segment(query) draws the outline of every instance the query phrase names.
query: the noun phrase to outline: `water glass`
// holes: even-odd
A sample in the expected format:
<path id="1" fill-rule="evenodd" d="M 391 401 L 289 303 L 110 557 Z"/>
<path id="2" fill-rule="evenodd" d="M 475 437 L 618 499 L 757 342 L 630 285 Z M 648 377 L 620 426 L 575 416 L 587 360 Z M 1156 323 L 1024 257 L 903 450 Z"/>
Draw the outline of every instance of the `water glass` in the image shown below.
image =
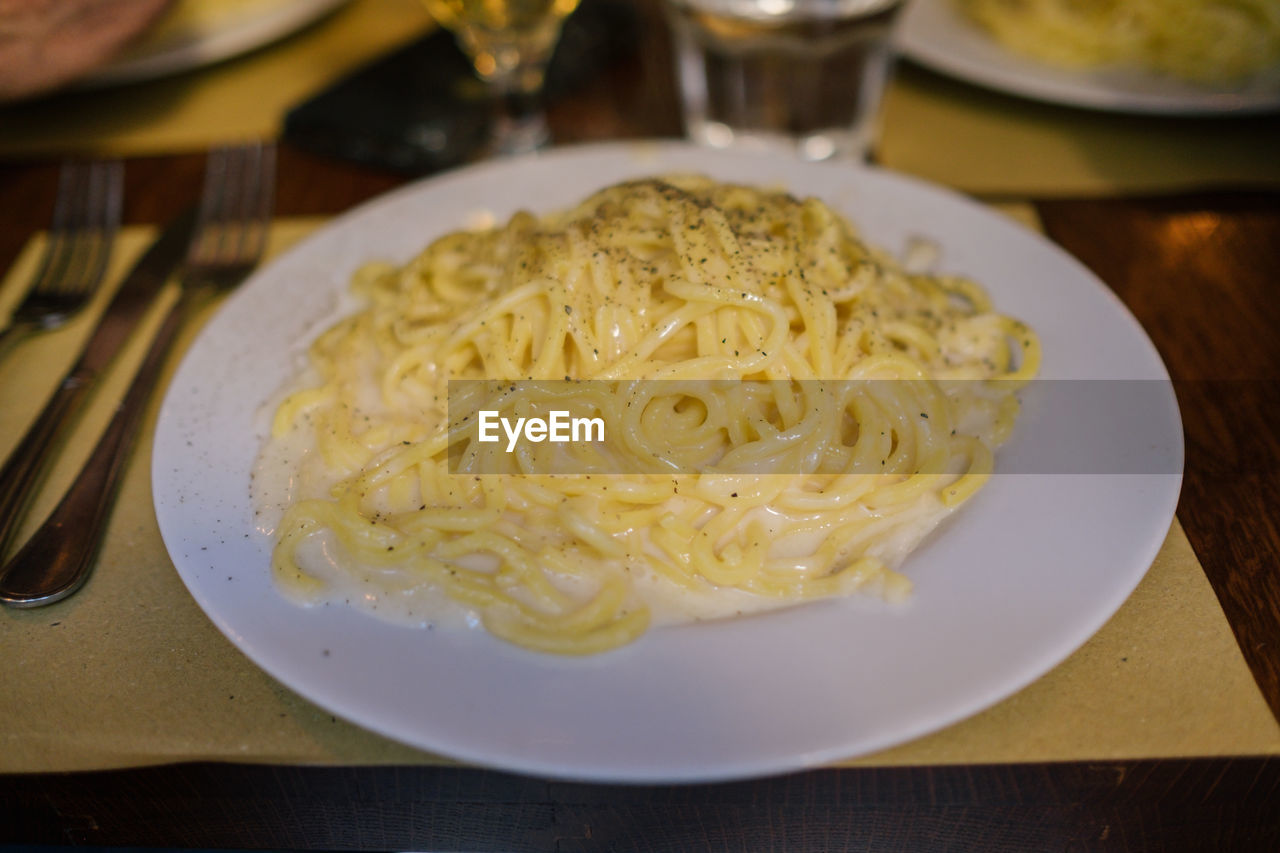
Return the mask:
<path id="1" fill-rule="evenodd" d="M 789 148 L 812 161 L 844 156 L 866 159 L 875 143 L 880 103 L 892 69 L 891 33 L 903 0 L 668 0 L 667 8 L 676 43 L 677 69 L 687 133 L 694 141 L 713 147 Z"/>

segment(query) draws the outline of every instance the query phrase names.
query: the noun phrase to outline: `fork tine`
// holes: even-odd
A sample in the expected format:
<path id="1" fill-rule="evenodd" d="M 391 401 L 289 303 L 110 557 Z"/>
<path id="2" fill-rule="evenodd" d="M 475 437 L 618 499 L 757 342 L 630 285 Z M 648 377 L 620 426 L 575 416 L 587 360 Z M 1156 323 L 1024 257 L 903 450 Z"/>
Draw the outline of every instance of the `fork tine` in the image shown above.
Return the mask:
<path id="1" fill-rule="evenodd" d="M 210 153 L 200 208 L 200 237 L 193 245 L 189 258 L 190 265 L 206 267 L 251 262 L 260 257 L 265 247 L 267 229 L 274 203 L 275 147 L 257 143 L 216 149 Z"/>
<path id="2" fill-rule="evenodd" d="M 245 152 L 245 156 L 241 165 L 243 170 L 239 184 L 240 193 L 236 199 L 235 214 L 234 241 L 225 259 L 228 263 L 244 256 L 250 230 L 249 225 L 254 198 L 260 184 L 262 155 L 262 147 L 257 146 Z"/>
<path id="3" fill-rule="evenodd" d="M 88 225 L 91 231 L 90 253 L 83 272 L 75 284 L 78 290 L 91 287 L 95 281 L 100 280 L 105 271 L 110 249 L 120 225 L 123 196 L 123 166 L 118 160 L 105 163 L 95 163 L 91 176 L 95 186 L 94 202 L 90 206 Z"/>
<path id="4" fill-rule="evenodd" d="M 242 249 L 244 211 L 246 200 L 250 195 L 256 176 L 255 162 L 260 154 L 260 148 L 256 146 L 246 146 L 234 150 L 236 155 L 232 160 L 232 167 L 229 171 L 228 192 L 225 202 L 223 232 L 216 261 L 220 263 L 230 263 L 239 256 Z"/>
<path id="5" fill-rule="evenodd" d="M 82 196 L 83 178 L 86 169 L 85 164 L 75 161 L 63 163 L 59 173 L 58 189 L 46 249 L 30 289 L 37 290 L 50 287 L 60 279 L 69 263 L 73 245 L 71 241 L 73 227 L 72 212 L 80 207 L 78 199 Z"/>
<path id="6" fill-rule="evenodd" d="M 96 191 L 94 171 L 91 164 L 79 163 L 74 175 L 73 192 L 68 195 L 69 205 L 65 213 L 69 247 L 66 253 L 65 263 L 50 286 L 53 293 L 76 293 L 75 282 L 84 268 L 89 253 L 92 236 L 88 222 L 95 199 Z"/>
<path id="7" fill-rule="evenodd" d="M 255 262 L 263 255 L 274 205 L 275 175 L 275 146 L 260 146 L 254 151 L 252 180 L 246 185 L 248 189 L 241 211 L 242 234 L 238 249 L 237 256 L 241 263 Z"/>
<path id="8" fill-rule="evenodd" d="M 259 259 L 265 251 L 274 209 L 274 201 L 276 178 L 276 150 L 274 146 L 267 146 L 262 152 L 259 164 L 259 175 L 255 187 L 257 191 L 248 219 L 254 226 L 253 237 L 247 249 L 247 254 L 255 260 Z"/>
<path id="9" fill-rule="evenodd" d="M 71 177 L 69 193 L 58 201 L 60 209 L 55 212 L 55 228 L 60 228 L 69 241 L 65 264 L 55 276 L 52 286 L 58 291 L 66 291 L 80 269 L 88 246 L 89 235 L 88 228 L 93 206 L 98 203 L 96 171 L 92 163 L 74 162 L 69 170 Z"/>
<path id="10" fill-rule="evenodd" d="M 77 222 L 74 236 L 75 244 L 69 266 L 61 280 L 62 292 L 70 294 L 83 292 L 93 287 L 103 276 L 109 256 L 109 251 L 119 226 L 123 191 L 122 182 L 122 166 L 117 160 L 108 163 L 96 162 L 90 165 L 85 176 L 86 188 L 82 203 L 72 215 Z"/>
<path id="11" fill-rule="evenodd" d="M 260 257 L 265 244 L 265 219 L 269 219 L 274 187 L 274 148 L 258 145 L 247 153 L 243 164 L 245 173 L 239 185 L 242 191 L 236 207 L 236 238 L 234 247 L 225 259 L 229 263 L 245 263 Z"/>
<path id="12" fill-rule="evenodd" d="M 221 212 L 227 187 L 228 160 L 229 150 L 221 147 L 212 150 L 208 155 L 197 215 L 196 230 L 197 237 L 190 246 L 187 261 L 189 265 L 198 265 L 216 252 L 217 241 L 216 228 L 221 219 Z"/>

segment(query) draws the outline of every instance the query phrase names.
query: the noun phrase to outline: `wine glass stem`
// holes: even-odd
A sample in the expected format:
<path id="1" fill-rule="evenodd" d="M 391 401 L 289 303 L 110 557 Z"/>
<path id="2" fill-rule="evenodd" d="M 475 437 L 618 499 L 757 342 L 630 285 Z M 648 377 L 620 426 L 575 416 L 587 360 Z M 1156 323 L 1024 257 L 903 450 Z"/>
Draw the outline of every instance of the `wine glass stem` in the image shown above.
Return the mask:
<path id="1" fill-rule="evenodd" d="M 511 155 L 526 153 L 539 149 L 549 143 L 550 135 L 545 113 L 542 86 L 545 75 L 545 61 L 535 67 L 519 66 L 491 82 L 496 92 L 494 121 L 491 134 L 491 147 L 494 154 Z"/>

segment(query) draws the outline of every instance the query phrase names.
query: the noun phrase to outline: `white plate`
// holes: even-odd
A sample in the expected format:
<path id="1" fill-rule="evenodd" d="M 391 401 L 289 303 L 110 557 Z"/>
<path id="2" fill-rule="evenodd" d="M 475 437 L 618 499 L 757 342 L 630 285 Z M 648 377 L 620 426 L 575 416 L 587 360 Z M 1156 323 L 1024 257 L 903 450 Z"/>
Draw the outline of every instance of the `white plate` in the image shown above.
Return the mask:
<path id="1" fill-rule="evenodd" d="M 179 0 L 157 24 L 156 28 L 114 61 L 84 78 L 78 85 L 89 88 L 136 82 L 179 73 L 243 54 L 291 34 L 324 16 L 350 0 Z"/>
<path id="2" fill-rule="evenodd" d="M 949 0 L 910 0 L 897 31 L 898 52 L 927 67 L 962 80 L 1010 94 L 1053 103 L 1109 111 L 1172 115 L 1208 115 L 1257 113 L 1280 109 L 1280 63 L 1245 83 L 1214 89 L 1138 69 L 1114 68 L 1081 70 L 1061 69 L 1012 53 L 963 16 Z"/>
<path id="3" fill-rule="evenodd" d="M 636 143 L 558 149 L 539 157 L 486 163 L 396 191 L 339 218 L 255 275 L 227 302 L 196 341 L 175 377 L 160 416 L 153 456 L 154 495 L 162 535 L 182 578 L 207 615 L 249 658 L 289 687 L 331 712 L 400 741 L 472 762 L 549 776 L 612 781 L 714 780 L 785 771 L 876 750 L 944 727 L 1001 700 L 1051 669 L 1096 631 L 1124 601 L 1149 566 L 1169 527 L 1180 484 L 1182 445 L 1178 410 L 1161 361 L 1141 329 L 1113 295 L 1074 260 L 1042 238 L 962 197 L 896 174 L 849 165 L 710 151 L 680 144 Z M 528 653 L 482 634 L 396 627 L 342 608 L 300 609 L 282 599 L 267 574 L 271 541 L 255 532 L 248 480 L 261 440 L 259 410 L 296 368 L 308 338 L 329 318 L 356 265 L 371 259 L 407 260 L 433 238 L 487 211 L 502 219 L 521 206 L 541 212 L 567 206 L 599 188 L 627 177 L 689 170 L 819 196 L 854 217 L 873 241 L 896 250 L 915 234 L 928 234 L 942 246 L 942 269 L 972 273 L 989 286 L 999 306 L 1035 326 L 1044 340 L 1044 377 L 1151 380 L 1160 392 L 1137 437 L 1164 450 L 1163 473 L 1131 475 L 1001 475 L 910 559 L 904 570 L 917 582 L 914 597 L 900 608 L 867 597 L 817 603 L 752 618 L 652 631 L 627 648 L 583 660 Z M 1029 406 L 1020 433 L 1052 443 L 1079 430 Z"/>

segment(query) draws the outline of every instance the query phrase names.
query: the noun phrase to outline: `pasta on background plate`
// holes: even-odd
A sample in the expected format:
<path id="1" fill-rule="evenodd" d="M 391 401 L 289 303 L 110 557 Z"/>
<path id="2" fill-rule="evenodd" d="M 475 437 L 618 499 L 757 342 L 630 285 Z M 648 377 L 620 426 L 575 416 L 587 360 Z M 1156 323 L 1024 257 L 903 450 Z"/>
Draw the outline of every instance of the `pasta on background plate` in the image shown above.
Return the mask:
<path id="1" fill-rule="evenodd" d="M 608 186 L 569 210 L 540 217 L 523 211 L 501 226 L 445 234 L 403 267 L 373 262 L 357 272 L 352 287 L 364 306 L 320 335 L 309 348 L 309 365 L 278 407 L 256 479 L 262 526 L 276 535 L 272 569 L 282 590 L 301 602 L 347 602 L 383 617 L 415 624 L 468 623 L 528 649 L 563 654 L 594 653 L 628 644 L 653 625 L 722 617 L 865 589 L 895 598 L 911 587 L 898 570 L 907 552 L 983 485 L 1018 413 L 1017 391 L 1039 368 L 1039 343 L 1031 328 L 996 311 L 982 287 L 966 278 L 913 271 L 863 241 L 849 221 L 819 200 L 694 176 L 668 176 Z M 501 443 L 482 446 L 456 415 L 459 380 L 496 380 L 501 411 L 526 415 L 575 394 L 603 422 L 608 440 L 509 453 Z"/>
<path id="2" fill-rule="evenodd" d="M 961 10 L 1007 47 L 1038 60 L 1065 67 L 1084 68 L 1119 65 L 1135 66 L 1203 84 L 1224 84 L 1247 78 L 1280 61 L 1280 0 L 956 0 Z"/>

